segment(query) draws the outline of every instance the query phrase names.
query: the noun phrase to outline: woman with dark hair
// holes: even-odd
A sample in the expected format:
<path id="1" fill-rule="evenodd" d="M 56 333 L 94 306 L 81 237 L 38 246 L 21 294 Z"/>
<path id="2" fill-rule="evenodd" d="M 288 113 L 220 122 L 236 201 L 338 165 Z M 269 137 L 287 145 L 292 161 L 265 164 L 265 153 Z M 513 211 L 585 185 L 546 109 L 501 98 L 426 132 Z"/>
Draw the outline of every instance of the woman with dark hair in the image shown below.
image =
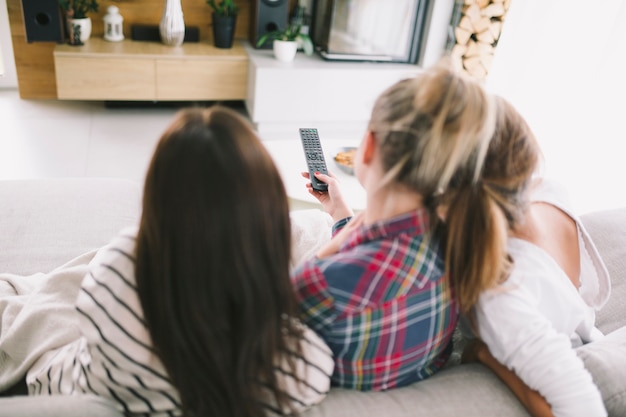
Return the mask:
<path id="1" fill-rule="evenodd" d="M 142 217 L 138 228 L 125 230 L 95 256 L 76 300 L 82 338 L 42 356 L 26 375 L 30 395 L 92 393 L 109 398 L 126 414 L 206 416 L 264 416 L 269 410 L 282 414 L 300 411 L 322 400 L 328 391 L 333 362 L 328 346 L 297 319 L 297 303 L 289 278 L 290 242 L 290 217 L 285 189 L 275 165 L 246 120 L 230 109 L 219 107 L 182 110 L 160 139 L 148 170 L 144 189 Z"/>

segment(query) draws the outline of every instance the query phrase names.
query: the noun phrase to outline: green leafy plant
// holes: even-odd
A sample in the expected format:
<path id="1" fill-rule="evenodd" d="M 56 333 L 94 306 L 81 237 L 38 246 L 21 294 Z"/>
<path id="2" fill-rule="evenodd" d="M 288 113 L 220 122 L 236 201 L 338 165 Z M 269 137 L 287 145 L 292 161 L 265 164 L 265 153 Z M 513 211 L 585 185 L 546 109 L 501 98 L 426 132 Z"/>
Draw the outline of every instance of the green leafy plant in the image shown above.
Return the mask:
<path id="1" fill-rule="evenodd" d="M 206 2 L 217 15 L 222 16 L 235 16 L 238 12 L 238 8 L 234 1 L 235 0 L 220 0 L 216 2 L 215 0 L 206 0 Z"/>
<path id="2" fill-rule="evenodd" d="M 65 12 L 68 17 L 76 19 L 86 18 L 89 12 L 97 12 L 99 5 L 97 0 L 59 0 L 59 5 Z"/>
<path id="3" fill-rule="evenodd" d="M 307 55 L 312 55 L 314 49 L 312 40 L 308 35 L 301 32 L 303 26 L 299 23 L 290 23 L 285 30 L 278 30 L 266 33 L 260 37 L 257 43 L 257 47 L 259 47 L 271 40 L 292 41 L 296 41 L 300 40 L 303 51 Z"/>

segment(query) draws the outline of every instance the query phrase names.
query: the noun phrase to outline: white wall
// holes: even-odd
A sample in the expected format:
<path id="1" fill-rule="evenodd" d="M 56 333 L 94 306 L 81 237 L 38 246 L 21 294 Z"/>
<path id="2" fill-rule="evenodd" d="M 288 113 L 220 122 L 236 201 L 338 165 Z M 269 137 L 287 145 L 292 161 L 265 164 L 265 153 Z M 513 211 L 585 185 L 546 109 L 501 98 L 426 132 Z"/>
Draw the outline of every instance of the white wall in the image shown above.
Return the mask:
<path id="1" fill-rule="evenodd" d="M 2 68 L 0 70 L 0 88 L 17 88 L 17 78 L 10 31 L 6 0 L 0 0 L 0 63 Z"/>
<path id="2" fill-rule="evenodd" d="M 557 179 L 569 189 L 576 210 L 580 213 L 626 206 L 625 184 L 626 170 L 626 74 L 626 0 L 517 0 L 512 2 L 487 82 L 489 88 L 510 100 L 526 118 L 536 135 L 544 151 L 546 175 Z"/>

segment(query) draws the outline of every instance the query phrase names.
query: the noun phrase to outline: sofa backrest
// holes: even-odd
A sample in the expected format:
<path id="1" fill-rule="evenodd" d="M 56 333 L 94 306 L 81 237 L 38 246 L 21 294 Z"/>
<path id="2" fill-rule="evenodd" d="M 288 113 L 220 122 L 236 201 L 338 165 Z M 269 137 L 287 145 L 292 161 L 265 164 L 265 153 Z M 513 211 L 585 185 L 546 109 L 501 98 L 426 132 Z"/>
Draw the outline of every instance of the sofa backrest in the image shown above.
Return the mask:
<path id="1" fill-rule="evenodd" d="M 581 218 L 603 259 L 611 276 L 612 288 L 611 295 L 607 303 L 597 314 L 597 324 L 599 329 L 606 334 L 626 325 L 626 208 L 602 211 L 585 214 Z"/>
<path id="2" fill-rule="evenodd" d="M 7 272 L 18 275 L 29 275 L 40 272 L 48 272 L 82 254 L 101 247 L 108 243 L 123 228 L 137 223 L 140 213 L 141 187 L 136 183 L 126 179 L 66 178 L 62 179 L 16 180 L 0 181 L 0 273 Z"/>

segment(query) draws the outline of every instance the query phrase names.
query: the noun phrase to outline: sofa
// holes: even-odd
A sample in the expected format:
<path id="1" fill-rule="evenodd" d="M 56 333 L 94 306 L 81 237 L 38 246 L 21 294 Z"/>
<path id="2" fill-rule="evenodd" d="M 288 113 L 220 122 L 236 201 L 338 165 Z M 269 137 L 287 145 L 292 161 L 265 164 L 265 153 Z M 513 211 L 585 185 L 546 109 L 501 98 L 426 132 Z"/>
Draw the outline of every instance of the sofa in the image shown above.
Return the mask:
<path id="1" fill-rule="evenodd" d="M 140 214 L 141 185 L 122 179 L 61 179 L 48 179 L 0 181 L 0 272 L 26 276 L 51 271 L 68 261 L 105 245 L 120 229 L 137 221 Z M 518 417 L 529 416 L 510 391 L 486 368 L 479 364 L 460 364 L 460 353 L 464 342 L 457 332 L 455 336 L 455 351 L 444 369 L 429 379 L 403 388 L 382 392 L 358 392 L 334 388 L 322 403 L 303 413 L 302 417 L 407 417 L 412 416 Z M 601 391 L 610 417 L 626 417 L 626 208 L 584 214 L 582 218 L 606 263 L 612 278 L 613 290 L 611 298 L 597 316 L 598 327 L 608 336 L 601 341 L 577 349 Z M 64 416 L 120 417 L 120 413 L 107 400 L 88 395 L 39 397 L 18 396 L 19 390 L 0 393 L 0 416 Z M 320 210 L 292 210 L 293 238 L 293 263 L 311 254 L 327 239 L 331 219 Z"/>

